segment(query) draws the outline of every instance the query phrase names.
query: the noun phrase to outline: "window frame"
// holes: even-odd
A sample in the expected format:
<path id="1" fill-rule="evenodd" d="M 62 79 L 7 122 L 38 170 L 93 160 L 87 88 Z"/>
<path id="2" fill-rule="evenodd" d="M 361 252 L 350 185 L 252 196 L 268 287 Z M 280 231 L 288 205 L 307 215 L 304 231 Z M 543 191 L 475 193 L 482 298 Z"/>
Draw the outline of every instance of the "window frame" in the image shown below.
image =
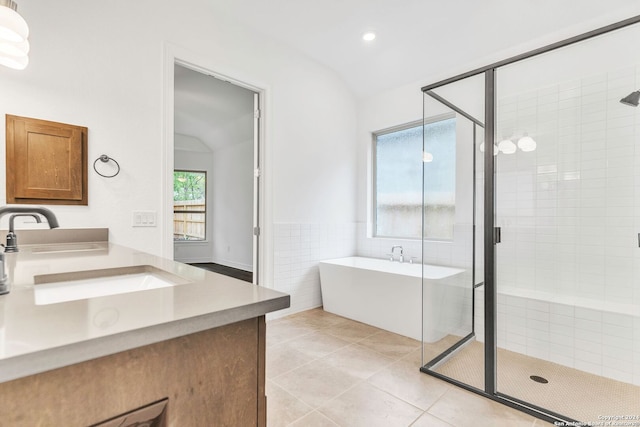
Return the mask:
<path id="1" fill-rule="evenodd" d="M 178 213 L 189 214 L 198 213 L 204 215 L 204 238 L 191 240 L 185 239 L 173 239 L 173 243 L 188 244 L 194 244 L 207 242 L 208 220 L 208 175 L 206 170 L 177 169 L 173 169 L 174 177 L 176 172 L 193 173 L 203 174 L 205 179 L 204 188 L 204 196 L 205 206 L 204 210 L 175 210 L 175 201 L 174 199 L 173 218 L 175 222 L 175 214 Z"/>
<path id="2" fill-rule="evenodd" d="M 378 219 L 377 206 L 378 197 L 377 186 L 377 137 L 417 127 L 422 127 L 423 131 L 422 136 L 422 149 L 424 153 L 424 126 L 441 121 L 457 118 L 455 113 L 451 112 L 416 120 L 371 132 L 371 160 L 370 164 L 371 170 L 371 203 L 370 207 L 372 212 L 371 237 L 374 238 L 419 241 L 423 240 L 424 236 L 410 237 L 405 236 L 381 235 L 377 234 L 377 223 Z M 441 242 L 446 243 L 453 242 L 454 239 L 452 235 L 451 239 L 424 238 L 425 241 Z M 423 198 L 423 206 L 424 204 L 424 187 L 422 188 Z M 457 138 L 456 140 L 456 148 L 457 146 Z M 424 181 L 424 173 L 422 178 Z"/>

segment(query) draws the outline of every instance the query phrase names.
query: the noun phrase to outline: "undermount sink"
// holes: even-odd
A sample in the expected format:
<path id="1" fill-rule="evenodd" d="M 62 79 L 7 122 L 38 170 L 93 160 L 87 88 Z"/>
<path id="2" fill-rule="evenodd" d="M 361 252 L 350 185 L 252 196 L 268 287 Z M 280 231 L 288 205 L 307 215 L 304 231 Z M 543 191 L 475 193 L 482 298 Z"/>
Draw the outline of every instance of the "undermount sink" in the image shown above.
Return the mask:
<path id="1" fill-rule="evenodd" d="M 36 254 L 47 254 L 51 253 L 72 252 L 77 252 L 94 251 L 107 249 L 105 245 L 100 243 L 64 243 L 62 244 L 49 244 L 35 247 L 31 248 L 31 253 Z"/>
<path id="2" fill-rule="evenodd" d="M 95 270 L 50 274 L 34 276 L 35 288 L 34 292 L 36 305 L 44 305 L 135 292 L 170 287 L 175 285 L 187 283 L 185 279 L 149 265 L 136 266 Z"/>

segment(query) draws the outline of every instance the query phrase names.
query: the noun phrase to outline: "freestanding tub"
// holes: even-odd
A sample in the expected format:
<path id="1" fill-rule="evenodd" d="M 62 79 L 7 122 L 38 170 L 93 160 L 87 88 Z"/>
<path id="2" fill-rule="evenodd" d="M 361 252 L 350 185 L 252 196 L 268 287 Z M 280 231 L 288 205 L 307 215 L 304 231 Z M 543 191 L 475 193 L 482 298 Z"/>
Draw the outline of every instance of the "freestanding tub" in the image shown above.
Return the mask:
<path id="1" fill-rule="evenodd" d="M 350 257 L 321 261 L 319 265 L 322 297 L 324 310 L 345 317 L 418 340 L 429 342 L 435 342 L 450 333 L 459 333 L 470 320 L 471 309 L 464 310 L 471 302 L 471 289 L 470 280 L 465 280 L 465 270 L 435 265 L 424 265 L 425 277 L 422 281 L 422 265 L 394 262 L 388 260 L 358 257 Z M 424 290 L 424 319 L 422 314 L 423 306 L 423 288 Z"/>

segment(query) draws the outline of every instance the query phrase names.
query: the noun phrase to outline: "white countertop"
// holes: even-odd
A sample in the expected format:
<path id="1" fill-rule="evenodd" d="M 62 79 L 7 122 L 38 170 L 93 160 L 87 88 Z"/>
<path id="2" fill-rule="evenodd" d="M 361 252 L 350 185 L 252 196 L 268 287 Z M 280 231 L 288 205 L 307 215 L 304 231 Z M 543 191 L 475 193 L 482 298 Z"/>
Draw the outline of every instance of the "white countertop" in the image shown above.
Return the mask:
<path id="1" fill-rule="evenodd" d="M 270 312 L 289 307 L 290 300 L 288 295 L 205 270 L 106 242 L 99 242 L 96 250 L 41 253 L 43 245 L 20 245 L 20 253 L 5 254 L 6 269 L 11 285 L 10 293 L 0 296 L 0 382 L 3 382 L 173 338 L 260 316 Z M 36 305 L 35 297 L 34 276 L 142 265 L 151 266 L 180 277 L 184 283 L 168 287 L 45 305 Z"/>

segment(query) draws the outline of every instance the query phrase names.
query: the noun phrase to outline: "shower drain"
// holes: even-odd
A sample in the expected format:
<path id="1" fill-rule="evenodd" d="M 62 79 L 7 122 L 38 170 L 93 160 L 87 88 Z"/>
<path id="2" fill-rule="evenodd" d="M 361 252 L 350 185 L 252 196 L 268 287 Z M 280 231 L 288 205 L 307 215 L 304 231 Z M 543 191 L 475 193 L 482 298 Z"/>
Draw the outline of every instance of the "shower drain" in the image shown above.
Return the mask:
<path id="1" fill-rule="evenodd" d="M 532 380 L 539 383 L 546 384 L 549 382 L 546 378 L 540 376 L 534 375 L 530 376 L 529 378 Z"/>

